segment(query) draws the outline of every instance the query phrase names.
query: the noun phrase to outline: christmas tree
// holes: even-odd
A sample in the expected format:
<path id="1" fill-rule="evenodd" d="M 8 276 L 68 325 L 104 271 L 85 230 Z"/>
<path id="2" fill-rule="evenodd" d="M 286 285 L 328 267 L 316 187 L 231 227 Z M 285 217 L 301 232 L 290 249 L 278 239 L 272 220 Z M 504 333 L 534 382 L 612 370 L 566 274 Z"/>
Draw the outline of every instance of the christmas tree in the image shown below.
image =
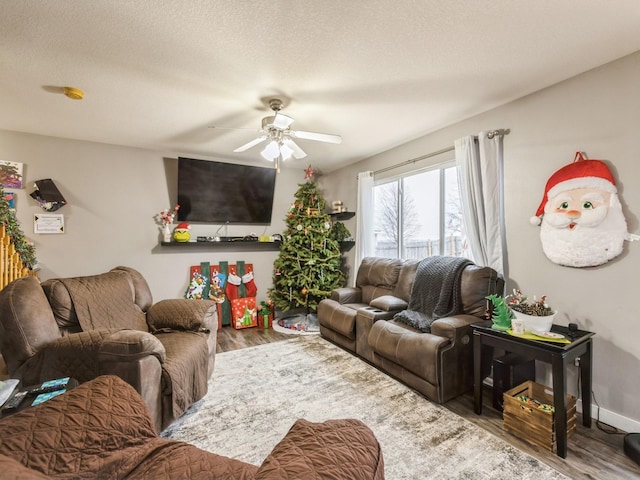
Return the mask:
<path id="1" fill-rule="evenodd" d="M 26 268 L 32 269 L 36 262 L 35 250 L 33 245 L 27 241 L 15 215 L 14 211 L 10 208 L 5 195 L 4 189 L 0 184 L 0 224 L 4 224 L 6 231 L 10 238 L 13 244 L 15 249 Z"/>
<path id="2" fill-rule="evenodd" d="M 268 292 L 270 298 L 278 309 L 284 311 L 305 306 L 307 312 L 316 310 L 319 301 L 330 296 L 332 290 L 344 286 L 345 277 L 341 269 L 341 253 L 339 244 L 332 235 L 332 224 L 329 217 L 325 212 L 325 201 L 319 192 L 316 183 L 313 179 L 313 171 L 310 165 L 305 171 L 306 183 L 300 184 L 286 218 L 287 229 L 284 233 L 279 256 L 274 263 L 273 287 Z"/>

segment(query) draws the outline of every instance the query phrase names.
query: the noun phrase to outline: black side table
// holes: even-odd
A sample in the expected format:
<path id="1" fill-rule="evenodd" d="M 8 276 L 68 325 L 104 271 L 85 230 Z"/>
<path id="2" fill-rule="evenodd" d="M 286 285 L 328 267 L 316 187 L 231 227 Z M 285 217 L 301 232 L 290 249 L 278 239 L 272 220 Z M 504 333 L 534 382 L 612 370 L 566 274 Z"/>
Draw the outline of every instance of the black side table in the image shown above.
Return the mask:
<path id="1" fill-rule="evenodd" d="M 0 410 L 0 419 L 3 419 L 7 417 L 25 409 L 31 406 L 38 394 L 27 394 L 20 404 L 16 409 L 10 410 Z M 66 386 L 61 390 L 68 391 L 78 386 L 79 382 L 75 378 L 70 378 Z M 32 385 L 25 387 L 22 386 L 22 383 L 19 383 L 17 388 L 12 396 L 20 392 L 29 391 L 39 385 Z"/>
<path id="2" fill-rule="evenodd" d="M 482 412 L 482 392 L 483 372 L 488 372 L 488 365 L 484 365 L 492 356 L 492 349 L 497 348 L 528 356 L 537 360 L 550 363 L 552 367 L 555 419 L 555 428 L 557 443 L 557 455 L 566 459 L 567 451 L 567 394 L 566 367 L 572 364 L 575 359 L 580 357 L 580 373 L 583 425 L 591 428 L 592 346 L 592 339 L 594 333 L 581 330 L 574 332 L 573 337 L 569 337 L 569 331 L 567 327 L 553 325 L 551 331 L 565 335 L 568 339 L 573 340 L 569 344 L 519 338 L 502 331 L 491 329 L 492 321 L 485 321 L 472 324 L 474 343 L 474 410 L 479 416 Z M 483 355 L 483 348 L 489 348 L 491 355 Z"/>

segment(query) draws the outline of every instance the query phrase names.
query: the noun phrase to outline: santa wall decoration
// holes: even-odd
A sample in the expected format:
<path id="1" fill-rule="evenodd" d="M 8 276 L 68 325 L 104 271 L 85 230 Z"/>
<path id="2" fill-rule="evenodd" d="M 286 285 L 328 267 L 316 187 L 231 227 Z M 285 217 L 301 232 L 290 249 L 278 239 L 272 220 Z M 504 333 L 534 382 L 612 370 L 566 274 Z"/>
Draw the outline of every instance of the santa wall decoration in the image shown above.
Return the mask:
<path id="1" fill-rule="evenodd" d="M 616 183 L 609 168 L 603 161 L 587 159 L 583 152 L 577 152 L 573 162 L 561 168 L 551 175 L 546 184 L 544 194 L 535 216 L 531 218 L 532 225 L 541 225 L 540 236 L 544 253 L 553 262 L 564 266 L 585 267 L 601 265 L 616 257 L 622 253 L 624 241 L 640 240 L 640 236 L 629 234 L 617 191 Z"/>

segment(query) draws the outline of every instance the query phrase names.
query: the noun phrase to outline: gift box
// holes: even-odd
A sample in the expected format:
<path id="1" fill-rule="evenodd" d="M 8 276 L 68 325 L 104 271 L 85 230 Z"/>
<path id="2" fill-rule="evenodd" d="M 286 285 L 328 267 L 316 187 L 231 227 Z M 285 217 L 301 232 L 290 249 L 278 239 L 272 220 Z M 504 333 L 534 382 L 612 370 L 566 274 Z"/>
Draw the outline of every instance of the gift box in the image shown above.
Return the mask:
<path id="1" fill-rule="evenodd" d="M 240 329 L 254 327 L 258 325 L 257 321 L 258 317 L 257 318 L 256 297 L 246 297 L 244 298 L 231 299 L 232 327 L 236 329 Z"/>

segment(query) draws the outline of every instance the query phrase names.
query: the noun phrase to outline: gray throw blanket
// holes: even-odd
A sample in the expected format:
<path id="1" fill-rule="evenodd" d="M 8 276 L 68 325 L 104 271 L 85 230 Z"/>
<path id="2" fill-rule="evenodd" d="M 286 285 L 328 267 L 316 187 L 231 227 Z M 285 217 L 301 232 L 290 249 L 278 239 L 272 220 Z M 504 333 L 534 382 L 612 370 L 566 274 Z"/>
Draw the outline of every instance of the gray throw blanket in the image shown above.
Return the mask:
<path id="1" fill-rule="evenodd" d="M 460 286 L 460 278 L 465 267 L 474 263 L 467 259 L 458 257 L 437 256 L 426 258 L 419 263 L 411 292 L 408 309 L 395 314 L 394 319 L 427 333 L 431 331 L 431 324 L 434 320 L 459 313 L 462 309 Z"/>

